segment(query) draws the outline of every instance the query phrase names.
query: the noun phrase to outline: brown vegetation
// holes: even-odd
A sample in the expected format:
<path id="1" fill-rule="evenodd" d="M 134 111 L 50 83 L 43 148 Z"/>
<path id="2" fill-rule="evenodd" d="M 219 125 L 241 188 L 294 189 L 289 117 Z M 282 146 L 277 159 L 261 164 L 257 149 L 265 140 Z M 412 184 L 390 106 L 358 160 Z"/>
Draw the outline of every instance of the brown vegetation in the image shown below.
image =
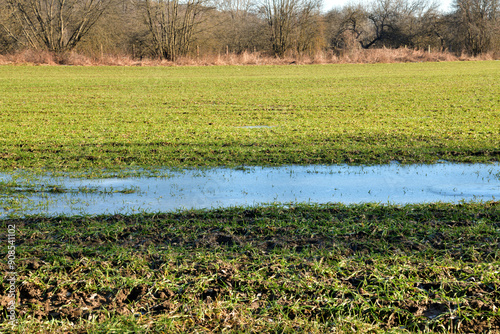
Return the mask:
<path id="1" fill-rule="evenodd" d="M 500 0 L 455 0 L 453 10 L 447 13 L 441 12 L 436 4 L 426 0 L 373 0 L 369 3 L 349 5 L 322 13 L 322 0 L 215 0 L 104 0 L 67 0 L 60 2 L 49 0 L 0 0 L 0 54 L 3 62 L 24 63 L 141 65 L 156 64 L 268 64 L 305 63 L 435 61 L 476 58 L 496 58 L 500 50 Z"/>
<path id="2" fill-rule="evenodd" d="M 245 52 L 238 54 L 234 53 L 217 55 L 206 55 L 198 57 L 180 56 L 175 62 L 160 58 L 151 58 L 135 59 L 129 55 L 116 55 L 106 54 L 96 57 L 87 56 L 74 52 L 60 54 L 43 51 L 26 50 L 5 55 L 0 55 L 0 65 L 12 64 L 17 65 L 60 65 L 83 66 L 202 66 L 225 65 L 290 65 L 323 64 L 368 63 L 396 63 L 419 62 L 463 61 L 486 60 L 500 60 L 500 52 L 490 52 L 472 56 L 465 54 L 457 55 L 447 52 L 436 52 L 425 50 L 414 50 L 405 48 L 397 49 L 361 49 L 353 51 L 333 52 L 318 52 L 312 56 L 305 55 L 298 57 L 291 56 L 275 57 L 256 52 Z"/>

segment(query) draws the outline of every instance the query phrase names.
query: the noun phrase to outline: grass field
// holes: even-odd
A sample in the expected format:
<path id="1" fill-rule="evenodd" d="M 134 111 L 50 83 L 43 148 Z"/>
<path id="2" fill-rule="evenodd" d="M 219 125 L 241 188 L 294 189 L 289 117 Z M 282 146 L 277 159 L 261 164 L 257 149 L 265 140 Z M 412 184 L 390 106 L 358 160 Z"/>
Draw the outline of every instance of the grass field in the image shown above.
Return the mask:
<path id="1" fill-rule="evenodd" d="M 19 275 L 24 283 L 19 286 L 19 314 L 24 322 L 18 333 L 34 333 L 41 328 L 47 332 L 136 333 L 179 333 L 208 332 L 254 333 L 411 332 L 443 332 L 494 333 L 500 331 L 500 203 L 452 205 L 440 204 L 393 207 L 373 205 L 348 206 L 338 205 L 314 206 L 300 205 L 287 209 L 278 207 L 197 211 L 154 215 L 40 218 L 7 221 L 17 229 Z"/>
<path id="2" fill-rule="evenodd" d="M 424 332 L 500 333 L 500 202 L 395 206 L 371 204 L 350 205 L 332 204 L 236 208 L 135 215 L 51 217 L 36 216 L 3 219 L 0 239 L 2 255 L 15 243 L 16 285 L 9 283 L 9 261 L 0 261 L 0 333 L 401 333 Z M 133 176 L 129 168 L 184 167 L 303 164 L 379 164 L 395 160 L 405 163 L 447 161 L 480 162 L 500 161 L 500 62 L 480 62 L 355 65 L 187 67 L 183 68 L 123 67 L 0 66 L 0 172 L 11 173 L 20 168 L 32 173 L 50 171 L 90 177 L 106 175 Z M 14 285 L 19 326 L 11 328 L 7 322 L 8 293 Z M 15 187 L 0 187 L 0 200 L 17 195 Z M 58 190 L 50 185 L 39 185 L 41 189 Z"/>
<path id="3" fill-rule="evenodd" d="M 470 162 L 498 161 L 500 156 L 500 61 L 476 62 L 357 65 L 196 67 L 180 68 L 120 67 L 0 66 L 0 169 L 49 167 L 61 170 L 93 167 L 104 168 L 130 166 L 218 166 L 338 163 L 377 164 L 397 160 L 404 163 L 433 162 L 439 159 Z M 240 128 L 265 124 L 271 128 Z"/>

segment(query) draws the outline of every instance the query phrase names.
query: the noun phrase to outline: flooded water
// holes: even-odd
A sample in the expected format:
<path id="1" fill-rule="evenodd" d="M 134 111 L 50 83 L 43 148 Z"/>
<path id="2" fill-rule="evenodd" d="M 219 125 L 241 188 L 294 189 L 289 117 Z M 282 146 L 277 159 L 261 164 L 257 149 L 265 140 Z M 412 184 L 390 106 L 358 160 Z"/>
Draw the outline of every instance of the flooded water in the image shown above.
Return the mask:
<path id="1" fill-rule="evenodd" d="M 0 198 L 0 215 L 4 217 L 13 214 L 44 214 L 49 215 L 102 214 L 170 211 L 193 208 L 212 208 L 277 203 L 328 203 L 339 202 L 347 204 L 370 202 L 398 204 L 436 202 L 487 201 L 500 199 L 500 164 L 460 164 L 442 163 L 430 165 L 401 165 L 395 163 L 381 166 L 288 166 L 276 168 L 260 167 L 248 167 L 237 169 L 220 168 L 203 170 L 168 171 L 169 178 L 143 177 L 96 179 L 75 179 L 60 177 L 29 178 L 21 175 L 0 175 L 0 181 L 6 184 L 10 183 L 11 194 L 3 194 Z M 19 185 L 12 186 L 13 180 Z"/>

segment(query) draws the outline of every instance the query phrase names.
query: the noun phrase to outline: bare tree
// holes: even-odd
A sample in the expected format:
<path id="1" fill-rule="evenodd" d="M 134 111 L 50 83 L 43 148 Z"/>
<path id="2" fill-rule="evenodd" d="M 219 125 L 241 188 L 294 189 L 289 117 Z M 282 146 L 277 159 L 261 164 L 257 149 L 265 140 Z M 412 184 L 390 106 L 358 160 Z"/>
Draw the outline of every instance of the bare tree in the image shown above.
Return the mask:
<path id="1" fill-rule="evenodd" d="M 264 30 L 267 28 L 266 23 L 258 14 L 258 7 L 254 0 L 222 0 L 218 2 L 218 24 L 215 30 L 215 36 L 220 42 L 222 47 L 227 50 L 238 53 L 246 51 L 260 50 L 264 48 L 264 45 L 268 44 L 267 32 Z"/>
<path id="2" fill-rule="evenodd" d="M 273 52 L 278 56 L 283 56 L 290 46 L 290 36 L 292 32 L 294 15 L 297 5 L 297 1 L 293 0 L 264 0 L 263 7 L 271 32 L 271 39 Z"/>
<path id="3" fill-rule="evenodd" d="M 246 15 L 244 14 L 251 11 L 251 10 L 255 5 L 253 1 L 254 0 L 220 0 L 217 2 L 217 6 L 220 11 L 227 12 L 231 13 L 235 18 L 240 16 L 241 14 Z"/>
<path id="4" fill-rule="evenodd" d="M 15 37 L 19 35 L 17 31 L 14 31 L 15 28 L 8 23 L 12 21 L 12 10 L 5 1 L 0 1 L 0 53 L 4 53 L 9 51 L 15 47 L 17 38 Z"/>
<path id="5" fill-rule="evenodd" d="M 190 49 L 194 36 L 201 21 L 204 13 L 212 9 L 208 0 L 187 0 L 183 1 L 177 0 L 146 0 L 140 2 L 144 9 L 147 23 L 152 36 L 153 41 L 156 52 L 160 57 L 170 60 L 175 60 L 180 56 L 187 54 Z"/>
<path id="6" fill-rule="evenodd" d="M 322 0 L 262 0 L 262 7 L 267 21 L 271 31 L 271 36 L 272 48 L 275 55 L 282 56 L 294 45 L 300 50 L 304 50 L 304 45 L 310 41 L 317 29 L 312 29 L 311 23 L 319 17 L 319 11 L 322 5 Z M 320 22 L 316 20 L 316 23 Z"/>
<path id="7" fill-rule="evenodd" d="M 328 32 L 328 39 L 331 47 L 338 49 L 353 49 L 360 48 L 364 38 L 368 33 L 369 29 L 368 14 L 365 8 L 360 5 L 348 5 L 340 9 L 333 9 L 325 16 Z"/>
<path id="8" fill-rule="evenodd" d="M 493 40 L 498 32 L 498 26 L 500 19 L 500 7 L 499 0 L 455 0 L 455 5 L 459 29 L 458 33 L 463 37 L 465 47 L 467 51 L 475 55 L 488 51 L 493 43 Z"/>
<path id="9" fill-rule="evenodd" d="M 411 45 L 415 36 L 420 33 L 422 26 L 418 23 L 423 21 L 423 18 L 436 11 L 437 5 L 426 0 L 375 0 L 374 7 L 369 10 L 368 18 L 372 27 L 371 36 L 367 35 L 361 43 L 363 48 L 369 48 L 374 45 L 392 46 L 397 47 L 401 45 Z"/>
<path id="10" fill-rule="evenodd" d="M 142 13 L 140 13 L 132 0 L 114 0 L 113 4 L 104 12 L 100 19 L 94 26 L 91 31 L 82 38 L 75 50 L 77 52 L 84 55 L 96 58 L 105 55 L 123 55 L 128 54 L 134 57 L 151 56 L 151 51 L 150 46 L 152 42 L 146 38 L 149 37 L 149 31 L 145 23 Z"/>
<path id="11" fill-rule="evenodd" d="M 36 49 L 45 48 L 54 52 L 63 52 L 73 49 L 92 28 L 109 6 L 113 0 L 0 0 L 3 10 L 8 11 L 9 20 L 0 22 L 0 28 L 17 43 Z"/>
<path id="12" fill-rule="evenodd" d="M 295 48 L 298 53 L 301 54 L 305 52 L 314 52 L 321 48 L 323 48 L 326 44 L 324 37 L 324 23 L 321 14 L 322 1 L 314 0 L 306 0 L 299 2 L 299 6 L 297 9 L 297 18 L 295 26 L 296 27 L 295 38 Z"/>

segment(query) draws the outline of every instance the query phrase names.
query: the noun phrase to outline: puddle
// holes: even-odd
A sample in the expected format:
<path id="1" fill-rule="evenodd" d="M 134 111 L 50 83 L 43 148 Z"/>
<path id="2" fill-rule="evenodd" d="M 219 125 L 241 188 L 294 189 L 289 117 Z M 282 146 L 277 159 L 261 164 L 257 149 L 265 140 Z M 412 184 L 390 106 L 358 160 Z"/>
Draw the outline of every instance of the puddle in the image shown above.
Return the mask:
<path id="1" fill-rule="evenodd" d="M 170 211 L 193 208 L 209 208 L 277 203 L 326 203 L 339 202 L 347 204 L 370 202 L 398 204 L 436 202 L 487 201 L 500 199 L 500 164 L 459 164 L 443 163 L 431 165 L 401 165 L 395 163 L 381 166 L 318 166 L 250 167 L 231 169 L 222 168 L 203 170 L 166 171 L 169 177 L 141 177 L 97 179 L 75 179 L 60 177 L 40 177 L 0 174 L 4 187 L 0 189 L 0 216 L 32 214 L 44 214 L 49 215 L 102 214 Z M 13 183 L 6 189 L 5 184 L 9 181 Z"/>

